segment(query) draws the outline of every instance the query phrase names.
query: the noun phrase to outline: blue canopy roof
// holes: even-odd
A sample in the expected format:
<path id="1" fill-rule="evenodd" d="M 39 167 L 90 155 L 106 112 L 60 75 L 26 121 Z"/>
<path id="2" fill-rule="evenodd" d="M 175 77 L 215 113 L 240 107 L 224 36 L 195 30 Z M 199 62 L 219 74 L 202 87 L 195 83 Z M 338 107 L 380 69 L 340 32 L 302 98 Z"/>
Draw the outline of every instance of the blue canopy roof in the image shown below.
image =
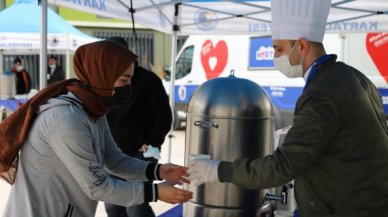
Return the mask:
<path id="1" fill-rule="evenodd" d="M 40 33 L 40 26 L 41 8 L 38 4 L 37 0 L 16 0 L 14 4 L 4 10 L 0 11 L 0 32 L 27 33 Z M 87 38 L 94 38 L 77 29 L 48 7 L 47 18 L 47 33 L 67 33 L 72 34 L 76 36 Z"/>

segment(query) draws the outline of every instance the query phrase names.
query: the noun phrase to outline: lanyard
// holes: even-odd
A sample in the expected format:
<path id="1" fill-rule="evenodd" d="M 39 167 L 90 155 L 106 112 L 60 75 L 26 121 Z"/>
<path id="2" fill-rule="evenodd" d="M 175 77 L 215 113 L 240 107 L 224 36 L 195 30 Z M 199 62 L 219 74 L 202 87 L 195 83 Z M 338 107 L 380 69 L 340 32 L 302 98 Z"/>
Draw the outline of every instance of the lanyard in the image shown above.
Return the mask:
<path id="1" fill-rule="evenodd" d="M 332 57 L 332 55 L 324 55 L 320 57 L 314 62 L 314 63 L 308 77 L 306 81 L 305 88 L 304 86 L 303 92 L 307 89 L 308 85 L 312 82 L 311 81 L 317 72 L 319 67 L 324 63 L 331 59 Z"/>

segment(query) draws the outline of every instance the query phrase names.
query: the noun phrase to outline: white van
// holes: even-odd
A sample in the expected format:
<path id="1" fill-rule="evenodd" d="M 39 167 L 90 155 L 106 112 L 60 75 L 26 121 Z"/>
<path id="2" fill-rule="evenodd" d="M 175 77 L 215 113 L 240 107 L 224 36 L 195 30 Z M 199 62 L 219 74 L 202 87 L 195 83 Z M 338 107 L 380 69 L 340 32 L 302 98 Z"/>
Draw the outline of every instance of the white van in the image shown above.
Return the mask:
<path id="1" fill-rule="evenodd" d="M 302 92 L 305 83 L 303 78 L 289 79 L 273 68 L 273 52 L 271 37 L 239 36 L 228 36 L 190 36 L 185 43 L 177 56 L 175 88 L 175 126 L 180 126 L 180 122 L 185 121 L 187 104 L 191 96 L 198 86 L 210 79 L 229 76 L 233 69 L 236 77 L 249 79 L 257 83 L 265 90 L 272 101 L 275 111 L 278 115 L 277 120 L 278 125 L 287 125 L 291 124 L 294 107 L 299 96 Z M 384 64 L 388 59 L 388 33 L 358 33 L 356 34 L 326 34 L 324 38 L 324 45 L 328 54 L 337 54 L 339 60 L 344 62 L 358 69 L 369 77 L 380 90 L 383 98 L 384 108 L 385 112 L 388 113 L 388 64 Z"/>

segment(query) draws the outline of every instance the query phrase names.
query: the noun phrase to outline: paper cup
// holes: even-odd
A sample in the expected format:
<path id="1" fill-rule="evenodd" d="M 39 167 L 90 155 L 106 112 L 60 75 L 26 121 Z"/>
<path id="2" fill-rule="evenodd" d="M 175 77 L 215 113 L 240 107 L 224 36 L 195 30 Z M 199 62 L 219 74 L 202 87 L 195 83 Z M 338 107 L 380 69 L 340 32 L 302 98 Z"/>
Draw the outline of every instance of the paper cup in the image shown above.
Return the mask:
<path id="1" fill-rule="evenodd" d="M 293 217 L 294 215 L 292 212 L 284 210 L 275 210 L 274 213 L 274 217 Z"/>
<path id="2" fill-rule="evenodd" d="M 210 160 L 211 156 L 210 155 L 200 154 L 190 154 L 189 157 L 189 162 L 193 160 L 199 159 Z"/>

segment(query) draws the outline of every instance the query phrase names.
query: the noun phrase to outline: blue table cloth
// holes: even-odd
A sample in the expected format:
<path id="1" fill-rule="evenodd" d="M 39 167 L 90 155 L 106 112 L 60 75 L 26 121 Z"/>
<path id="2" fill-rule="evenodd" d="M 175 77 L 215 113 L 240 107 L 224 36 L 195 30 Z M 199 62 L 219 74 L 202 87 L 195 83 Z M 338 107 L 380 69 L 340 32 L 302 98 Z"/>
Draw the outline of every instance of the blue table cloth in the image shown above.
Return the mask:
<path id="1" fill-rule="evenodd" d="M 181 204 L 178 205 L 169 210 L 164 213 L 163 213 L 157 217 L 183 217 L 183 205 Z M 295 210 L 294 213 L 294 217 L 299 217 L 298 210 Z"/>
<path id="2" fill-rule="evenodd" d="M 183 217 L 183 205 L 181 204 L 178 205 L 165 212 L 158 216 L 161 217 Z"/>

